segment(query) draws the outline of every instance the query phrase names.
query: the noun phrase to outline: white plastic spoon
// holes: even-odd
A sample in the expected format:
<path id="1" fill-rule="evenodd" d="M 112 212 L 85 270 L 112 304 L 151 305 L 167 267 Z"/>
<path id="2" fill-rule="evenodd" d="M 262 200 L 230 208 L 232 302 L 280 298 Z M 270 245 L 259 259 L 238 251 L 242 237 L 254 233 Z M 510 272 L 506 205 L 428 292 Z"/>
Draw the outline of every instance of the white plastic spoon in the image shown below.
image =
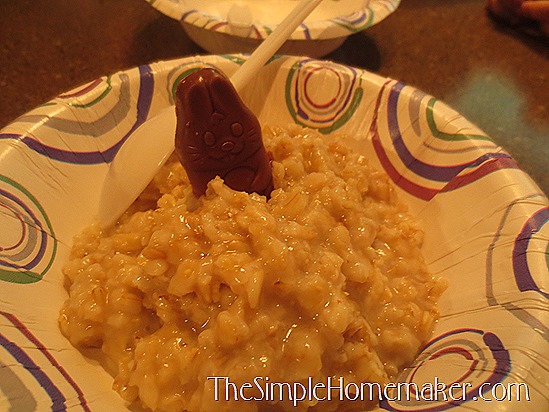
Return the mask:
<path id="1" fill-rule="evenodd" d="M 107 173 L 100 198 L 98 214 L 99 225 L 105 228 L 114 224 L 145 188 L 174 150 L 174 142 L 176 123 L 174 106 L 162 110 L 157 116 L 148 120 L 135 130 L 119 150 L 112 162 Z M 272 57 L 295 30 L 316 7 L 320 4 L 322 0 L 301 0 L 289 14 L 259 46 L 233 75 L 231 81 L 237 91 L 241 92 L 258 70 Z"/>

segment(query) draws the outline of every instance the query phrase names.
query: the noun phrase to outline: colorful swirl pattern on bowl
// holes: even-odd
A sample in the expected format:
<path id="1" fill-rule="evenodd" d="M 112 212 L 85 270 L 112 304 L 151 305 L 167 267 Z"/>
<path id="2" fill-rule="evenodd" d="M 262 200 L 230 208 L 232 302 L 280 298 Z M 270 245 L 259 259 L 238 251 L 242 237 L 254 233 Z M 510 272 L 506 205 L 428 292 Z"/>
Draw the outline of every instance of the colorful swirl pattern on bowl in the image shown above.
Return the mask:
<path id="1" fill-rule="evenodd" d="M 323 133 L 329 133 L 336 130 L 345 124 L 354 113 L 362 98 L 363 89 L 360 84 L 360 78 L 356 69 L 328 62 L 320 66 L 313 60 L 304 59 L 291 68 L 286 85 L 286 101 L 288 110 L 295 122 L 303 126 L 316 129 Z"/>
<path id="2" fill-rule="evenodd" d="M 57 241 L 47 215 L 37 199 L 21 185 L 5 176 L 0 175 L 0 223 L 3 233 L 2 240 L 0 244 L 0 281 L 22 284 L 26 284 L 38 282 L 50 268 L 55 257 L 57 246 Z"/>
<path id="3" fill-rule="evenodd" d="M 461 399 L 405 400 L 393 398 L 381 400 L 379 411 L 493 410 L 495 403 L 479 399 L 479 394 L 490 396 L 489 385 L 528 384 L 530 401 L 506 400 L 498 403 L 499 410 L 520 411 L 549 410 L 549 389 L 549 312 L 548 295 L 549 201 L 509 155 L 481 131 L 438 99 L 394 80 L 331 62 L 283 56 L 271 60 L 242 97 L 265 125 L 296 123 L 328 133 L 342 133 L 352 138 L 352 147 L 389 175 L 401 197 L 426 228 L 424 251 L 430 270 L 447 278 L 450 285 L 441 302 L 442 315 L 432 338 L 415 361 L 400 375 L 400 382 L 420 385 L 426 382 L 470 384 Z M 173 103 L 173 89 L 182 78 L 202 66 L 216 67 L 230 76 L 247 58 L 241 55 L 195 57 L 151 64 L 104 77 L 66 93 L 21 117 L 0 132 L 0 405 L 19 410 L 122 410 L 127 407 L 110 388 L 110 378 L 100 367 L 84 360 L 63 338 L 57 328 L 58 310 L 65 297 L 61 268 L 68 255 L 72 237 L 95 219 L 102 188 L 111 161 L 134 129 Z"/>
<path id="4" fill-rule="evenodd" d="M 382 400 L 381 405 L 384 409 L 391 411 L 443 411 L 468 402 L 475 402 L 483 398 L 490 389 L 504 380 L 511 368 L 509 353 L 503 346 L 499 338 L 493 333 L 472 329 L 460 329 L 450 331 L 437 337 L 427 344 L 423 351 L 413 364 L 402 373 L 400 382 L 405 382 L 410 386 L 401 386 L 389 393 L 387 398 Z M 445 370 L 446 377 L 444 381 L 432 378 L 441 370 Z M 453 389 L 446 392 L 442 390 L 443 386 L 453 386 Z"/>

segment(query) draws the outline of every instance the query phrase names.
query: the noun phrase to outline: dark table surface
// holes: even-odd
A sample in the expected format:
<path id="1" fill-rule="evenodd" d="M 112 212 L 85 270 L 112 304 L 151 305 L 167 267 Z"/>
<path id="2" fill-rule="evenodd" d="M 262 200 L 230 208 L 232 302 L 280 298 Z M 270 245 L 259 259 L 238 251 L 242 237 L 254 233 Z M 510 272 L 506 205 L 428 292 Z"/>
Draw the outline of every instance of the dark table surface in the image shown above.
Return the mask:
<path id="1" fill-rule="evenodd" d="M 529 36 L 495 23 L 485 12 L 485 0 L 402 0 L 400 7 L 385 20 L 373 27 L 352 36 L 337 50 L 324 58 L 363 68 L 415 87 L 445 102 L 487 133 L 510 153 L 545 193 L 549 193 L 549 176 L 546 172 L 549 155 L 549 39 Z M 66 91 L 104 75 L 143 64 L 185 56 L 205 53 L 186 36 L 178 22 L 163 15 L 141 0 L 1 0 L 0 5 L 0 129 L 31 109 Z"/>

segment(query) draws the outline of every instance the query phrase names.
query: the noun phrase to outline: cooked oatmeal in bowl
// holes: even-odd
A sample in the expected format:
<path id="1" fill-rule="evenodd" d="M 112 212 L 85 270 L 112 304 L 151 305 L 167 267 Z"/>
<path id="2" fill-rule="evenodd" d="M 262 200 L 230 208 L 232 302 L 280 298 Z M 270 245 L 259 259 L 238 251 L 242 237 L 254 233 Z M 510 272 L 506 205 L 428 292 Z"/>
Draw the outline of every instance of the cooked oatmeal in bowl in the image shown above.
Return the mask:
<path id="1" fill-rule="evenodd" d="M 78 349 L 97 348 L 103 353 L 105 367 L 114 375 L 114 388 L 128 403 L 137 403 L 154 411 L 267 410 L 335 410 L 349 407 L 360 409 L 373 407 L 378 399 L 342 403 L 336 395 L 328 402 L 326 390 L 296 402 L 281 390 L 269 399 L 260 384 L 277 382 L 305 384 L 340 379 L 347 383 L 388 383 L 395 380 L 399 372 L 412 362 L 431 335 L 438 316 L 437 302 L 447 283 L 429 273 L 421 253 L 423 232 L 398 199 L 387 175 L 373 168 L 366 158 L 349 149 L 341 135 L 323 136 L 314 130 L 293 125 L 286 127 L 263 127 L 264 145 L 271 157 L 274 189 L 269 197 L 232 190 L 218 177 L 209 182 L 205 196 L 195 197 L 184 169 L 174 155 L 115 226 L 105 231 L 94 225 L 75 238 L 70 259 L 63 268 L 70 294 L 62 309 L 59 322 L 63 333 Z M 247 389 L 235 393 L 234 387 Z"/>

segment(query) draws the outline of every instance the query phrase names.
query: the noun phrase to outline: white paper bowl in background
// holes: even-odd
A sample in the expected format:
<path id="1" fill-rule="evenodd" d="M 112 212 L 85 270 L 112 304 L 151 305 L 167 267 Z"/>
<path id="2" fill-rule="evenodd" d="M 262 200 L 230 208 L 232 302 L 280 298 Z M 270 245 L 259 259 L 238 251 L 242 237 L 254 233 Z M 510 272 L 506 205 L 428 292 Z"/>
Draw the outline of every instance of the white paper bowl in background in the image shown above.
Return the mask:
<path id="1" fill-rule="evenodd" d="M 304 57 L 277 56 L 267 64 L 241 96 L 263 124 L 280 125 L 295 123 L 327 133 L 340 133 L 353 137 L 353 148 L 390 176 L 402 201 L 419 220 L 425 231 L 424 255 L 431 271 L 448 279 L 449 287 L 440 300 L 441 317 L 431 338 L 417 358 L 399 377 L 402 382 L 456 384 L 455 399 L 428 400 L 429 391 L 418 400 L 393 394 L 382 402 L 378 410 L 419 411 L 549 411 L 549 272 L 548 268 L 549 200 L 515 162 L 484 133 L 439 100 L 403 83 L 348 66 Z M 58 329 L 58 311 L 67 297 L 61 269 L 68 257 L 73 236 L 95 220 L 102 201 L 102 188 L 116 152 L 133 131 L 173 103 L 174 88 L 184 76 L 202 66 L 215 67 L 231 76 L 247 58 L 240 55 L 194 57 L 155 63 L 106 76 L 64 94 L 26 114 L 0 131 L 0 410 L 122 411 L 128 408 L 112 389 L 112 377 L 94 361 L 86 358 L 69 344 Z"/>
<path id="2" fill-rule="evenodd" d="M 274 29 L 299 1 L 297 0 L 173 0 L 146 0 L 150 5 L 164 14 L 179 21 L 187 34 L 195 43 L 212 54 L 239 53 L 251 53 Z M 324 0 L 292 35 L 279 51 L 280 54 L 295 55 L 306 55 L 312 57 L 322 57 L 338 48 L 345 40 L 350 35 L 368 28 L 384 19 L 397 9 L 401 0 Z M 246 23 L 242 24 L 241 19 L 227 19 L 232 7 L 248 10 L 251 19 L 245 19 Z"/>

